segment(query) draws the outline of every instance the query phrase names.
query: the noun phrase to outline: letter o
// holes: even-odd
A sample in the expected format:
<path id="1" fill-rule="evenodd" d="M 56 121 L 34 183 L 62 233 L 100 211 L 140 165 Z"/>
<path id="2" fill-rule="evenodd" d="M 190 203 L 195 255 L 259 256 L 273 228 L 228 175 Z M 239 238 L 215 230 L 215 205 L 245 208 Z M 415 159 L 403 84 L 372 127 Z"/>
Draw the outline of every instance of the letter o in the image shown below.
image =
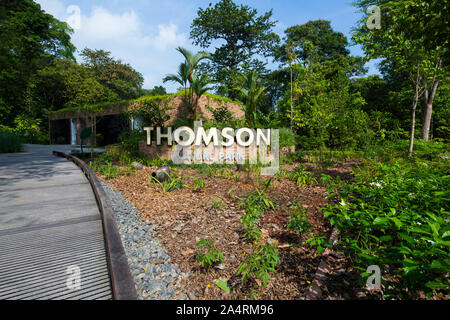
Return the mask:
<path id="1" fill-rule="evenodd" d="M 242 129 L 238 129 L 236 133 L 236 138 L 238 145 L 242 146 L 243 147 L 247 147 L 253 144 L 254 140 L 255 139 L 253 130 L 252 130 L 248 128 L 240 128 Z M 246 142 L 243 141 L 242 136 L 243 133 L 248 133 L 249 135 L 249 140 Z"/>
<path id="2" fill-rule="evenodd" d="M 187 147 L 192 145 L 195 139 L 195 134 L 193 130 L 190 128 L 185 126 L 177 129 L 174 133 L 174 139 L 177 144 L 184 147 Z M 185 131 L 188 135 L 188 139 L 185 141 L 181 139 L 182 135 Z"/>

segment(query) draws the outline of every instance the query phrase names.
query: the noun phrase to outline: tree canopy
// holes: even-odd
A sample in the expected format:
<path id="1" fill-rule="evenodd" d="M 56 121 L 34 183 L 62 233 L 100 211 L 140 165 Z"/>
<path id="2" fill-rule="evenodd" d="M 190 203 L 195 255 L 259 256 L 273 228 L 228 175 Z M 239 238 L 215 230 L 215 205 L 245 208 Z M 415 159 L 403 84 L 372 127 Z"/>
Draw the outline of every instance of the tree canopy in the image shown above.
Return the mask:
<path id="1" fill-rule="evenodd" d="M 194 44 L 206 49 L 220 40 L 226 42 L 213 52 L 211 60 L 204 68 L 207 72 L 211 73 L 218 84 L 218 91 L 232 97 L 234 96 L 233 87 L 233 75 L 237 72 L 255 69 L 262 70 L 265 64 L 255 56 L 270 56 L 274 46 L 279 42 L 279 37 L 272 30 L 276 23 L 272 18 L 272 10 L 259 16 L 257 10 L 245 5 L 237 5 L 231 0 L 222 0 L 214 5 L 210 4 L 206 9 L 200 8 L 191 26 L 190 36 Z"/>
<path id="2" fill-rule="evenodd" d="M 5 0 L 0 2 L 0 113 L 0 120 L 4 123 L 11 124 L 17 114 L 24 113 L 32 115 L 37 113 L 33 105 L 34 86 L 33 81 L 38 70 L 46 66 L 56 58 L 63 58 L 74 60 L 73 54 L 76 49 L 70 41 L 70 35 L 72 31 L 66 23 L 58 20 L 41 10 L 40 5 L 31 0 Z"/>

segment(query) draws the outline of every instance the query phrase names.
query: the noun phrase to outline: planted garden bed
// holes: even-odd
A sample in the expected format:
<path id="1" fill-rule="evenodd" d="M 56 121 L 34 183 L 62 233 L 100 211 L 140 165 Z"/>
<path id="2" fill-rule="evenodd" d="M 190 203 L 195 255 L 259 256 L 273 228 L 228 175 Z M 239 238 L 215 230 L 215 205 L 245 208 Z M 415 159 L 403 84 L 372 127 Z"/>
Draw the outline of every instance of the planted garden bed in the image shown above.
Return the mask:
<path id="1" fill-rule="evenodd" d="M 146 222 L 154 229 L 173 261 L 185 272 L 190 274 L 185 281 L 185 295 L 192 299 L 302 299 L 313 279 L 321 258 L 320 250 L 306 242 L 313 234 L 323 243 L 329 236 L 331 229 L 320 210 L 326 203 L 331 203 L 334 199 L 327 199 L 327 187 L 319 183 L 327 184 L 327 175 L 317 180 L 312 173 L 306 171 L 300 166 L 288 165 L 274 178 L 263 178 L 255 172 L 239 172 L 235 166 L 223 167 L 172 168 L 173 179 L 179 183 L 161 185 L 152 181 L 151 174 L 158 167 L 147 167 L 132 174 L 118 176 L 107 181 L 130 200 Z M 348 175 L 354 162 L 328 169 L 329 173 L 338 176 Z M 269 266 L 258 268 L 257 259 L 265 259 L 268 266 L 272 263 L 276 272 L 271 271 Z M 202 260 L 199 255 L 207 253 L 207 248 L 197 246 L 202 244 L 210 246 L 211 255 Z M 334 294 L 330 298 L 340 299 L 345 297 Z M 248 275 L 242 280 L 247 269 Z"/>
<path id="2" fill-rule="evenodd" d="M 133 162 L 125 154 L 117 155 L 106 154 L 90 164 L 98 174 L 132 203 L 145 223 L 149 224 L 173 261 L 187 276 L 180 285 L 184 289 L 177 294 L 193 299 L 303 299 L 314 281 L 320 261 L 325 261 L 328 266 L 326 277 L 320 280 L 321 292 L 320 299 L 448 299 L 449 267 L 448 179 L 449 166 L 438 153 L 432 160 L 418 160 L 413 163 L 401 159 L 356 160 L 341 152 L 333 153 L 329 152 L 330 156 L 306 155 L 294 157 L 304 161 L 284 164 L 278 174 L 271 178 L 259 176 L 257 168 L 238 168 L 234 166 L 171 166 L 171 182 L 158 183 L 152 178 L 152 174 L 163 162 L 159 160 L 148 161 L 142 170 L 136 170 Z M 381 268 L 381 290 L 366 291 L 367 269 L 371 264 Z M 323 250 L 332 246 L 328 241 L 333 226 L 338 228 L 340 237 L 330 253 Z"/>

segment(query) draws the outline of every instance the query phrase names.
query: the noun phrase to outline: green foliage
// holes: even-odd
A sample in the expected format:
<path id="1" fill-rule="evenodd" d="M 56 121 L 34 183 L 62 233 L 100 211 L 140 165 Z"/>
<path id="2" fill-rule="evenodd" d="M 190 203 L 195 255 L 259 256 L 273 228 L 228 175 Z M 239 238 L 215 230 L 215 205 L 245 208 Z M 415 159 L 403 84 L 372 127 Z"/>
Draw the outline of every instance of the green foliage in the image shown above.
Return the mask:
<path id="1" fill-rule="evenodd" d="M 223 209 L 226 205 L 226 203 L 221 199 L 217 199 L 215 200 L 210 202 L 210 204 L 215 210 L 219 210 Z"/>
<path id="2" fill-rule="evenodd" d="M 250 206 L 246 208 L 245 213 L 241 220 L 245 230 L 243 237 L 248 239 L 251 242 L 257 242 L 261 237 L 261 232 L 257 225 L 259 222 L 258 218 L 262 213 L 262 212 L 259 207 Z"/>
<path id="3" fill-rule="evenodd" d="M 287 226 L 289 229 L 303 233 L 308 232 L 312 225 L 308 220 L 307 217 L 306 210 L 303 206 L 298 206 L 295 211 L 293 211 L 290 215 L 290 217 Z"/>
<path id="4" fill-rule="evenodd" d="M 264 245 L 256 245 L 256 251 L 252 254 L 244 261 L 239 265 L 237 272 L 241 277 L 242 283 L 246 279 L 250 277 L 256 278 L 261 280 L 263 287 L 266 287 L 271 278 L 270 272 L 276 273 L 276 268 L 281 262 L 278 255 L 278 250 L 276 246 L 269 244 Z"/>
<path id="5" fill-rule="evenodd" d="M 284 62 L 288 62 L 290 56 L 287 54 L 289 44 L 293 47 L 294 55 L 303 61 L 307 60 L 310 53 L 301 45 L 308 41 L 318 48 L 319 57 L 323 60 L 326 59 L 334 59 L 340 56 L 346 56 L 350 53 L 348 49 L 347 50 L 348 42 L 346 38 L 343 34 L 332 29 L 330 21 L 322 20 L 313 20 L 301 25 L 292 26 L 285 30 L 286 38 L 286 43 L 276 49 L 275 57 L 280 61 Z"/>
<path id="6" fill-rule="evenodd" d="M 197 244 L 196 248 L 205 248 L 206 252 L 202 252 L 197 254 L 196 256 L 196 260 L 201 263 L 201 266 L 204 267 L 206 266 L 209 267 L 215 264 L 218 264 L 223 263 L 223 257 L 224 259 L 223 253 L 222 253 L 215 247 L 213 242 L 212 240 L 208 238 L 208 239 L 201 238 Z"/>
<path id="7" fill-rule="evenodd" d="M 289 129 L 287 128 L 283 128 L 279 129 L 279 146 L 280 148 L 287 147 L 295 146 L 297 142 L 298 136 Z"/>
<path id="8" fill-rule="evenodd" d="M 233 120 L 233 117 L 231 113 L 228 109 L 226 105 L 222 105 L 215 109 L 211 108 L 208 106 L 206 106 L 206 109 L 210 111 L 212 114 L 216 122 L 229 122 Z"/>
<path id="9" fill-rule="evenodd" d="M 20 137 L 12 133 L 8 132 L 1 132 L 0 130 L 0 153 L 11 153 L 20 152 L 22 149 L 22 143 Z"/>
<path id="10" fill-rule="evenodd" d="M 166 173 L 169 178 L 169 179 L 163 182 L 161 182 L 152 176 L 150 174 L 149 179 L 149 183 L 151 182 L 160 186 L 164 194 L 165 193 L 166 193 L 185 188 L 189 187 L 183 183 L 182 178 L 181 176 L 171 175 L 169 175 L 166 171 Z"/>
<path id="11" fill-rule="evenodd" d="M 258 80 L 260 76 L 257 71 L 258 70 L 254 69 L 246 73 L 238 73 L 236 76 L 237 87 L 234 88 L 234 90 L 238 91 L 241 98 L 244 102 L 244 109 L 246 118 L 248 122 L 249 127 L 252 128 L 256 127 L 257 108 L 258 102 L 263 93 L 266 89 L 265 87 L 261 87 Z"/>
<path id="12" fill-rule="evenodd" d="M 141 95 L 144 96 L 160 96 L 165 95 L 167 94 L 166 89 L 162 86 L 154 86 L 154 88 L 152 89 L 142 89 L 141 91 Z"/>
<path id="13" fill-rule="evenodd" d="M 112 53 L 102 50 L 93 50 L 86 48 L 80 53 L 83 60 L 83 65 L 93 71 L 95 79 L 103 86 L 115 93 L 119 99 L 131 99 L 136 98 L 140 95 L 140 91 L 144 80 L 142 75 L 131 67 L 129 64 L 125 64 L 120 60 L 116 60 L 109 55 Z"/>
<path id="14" fill-rule="evenodd" d="M 163 104 L 163 102 L 157 103 L 153 101 L 145 101 L 138 101 L 140 102 L 131 103 L 130 109 L 132 110 L 126 114 L 130 117 L 137 119 L 141 119 L 144 127 L 147 126 L 163 127 L 166 121 L 170 120 L 170 116 L 167 112 L 172 109 L 167 104 Z"/>
<path id="15" fill-rule="evenodd" d="M 42 126 L 42 119 L 34 119 L 28 116 L 24 115 L 18 115 L 14 120 L 15 128 L 11 130 L 18 136 L 21 137 L 24 142 L 29 143 L 33 143 L 44 144 L 48 143 L 48 135 L 44 134 L 41 128 Z"/>
<path id="16" fill-rule="evenodd" d="M 205 188 L 205 183 L 203 179 L 199 178 L 195 178 L 194 181 L 194 183 L 193 188 L 194 192 L 198 192 Z"/>
<path id="17" fill-rule="evenodd" d="M 0 2 L 0 18 L 1 22 L 0 35 L 0 61 L 2 66 L 0 76 L 0 123 L 11 126 L 17 115 L 25 114 L 32 118 L 41 118 L 44 113 L 40 108 L 36 94 L 37 87 L 35 81 L 38 70 L 46 66 L 56 58 L 74 59 L 73 55 L 75 48 L 70 41 L 71 30 L 67 23 L 58 20 L 41 10 L 40 5 L 31 0 L 9 0 Z"/>
<path id="18" fill-rule="evenodd" d="M 237 5 L 231 0 L 223 0 L 204 9 L 200 8 L 197 16 L 192 23 L 190 36 L 194 44 L 204 48 L 210 48 L 212 41 L 223 40 L 225 43 L 216 49 L 212 54 L 211 60 L 201 68 L 206 72 L 214 76 L 214 81 L 218 83 L 219 91 L 232 98 L 236 97 L 235 93 L 231 90 L 236 86 L 233 83 L 233 76 L 236 72 L 253 69 L 261 70 L 265 64 L 255 58 L 256 54 L 268 56 L 271 52 L 272 48 L 280 38 L 271 30 L 275 25 L 275 21 L 271 20 L 272 14 L 272 10 L 262 15 L 258 15 L 258 11 L 245 5 Z"/>
<path id="19" fill-rule="evenodd" d="M 311 173 L 307 171 L 301 166 L 297 166 L 294 171 L 289 172 L 289 179 L 296 182 L 296 184 L 300 187 L 304 187 L 302 186 L 315 184 L 318 182 L 317 181 Z"/>
<path id="20" fill-rule="evenodd" d="M 101 174 L 102 174 L 105 180 L 113 179 L 119 176 L 121 172 L 120 168 L 114 165 L 111 161 L 107 160 L 100 159 L 93 162 L 90 162 L 89 164 L 92 170 Z"/>
<path id="21" fill-rule="evenodd" d="M 436 289 L 449 289 L 445 277 L 450 269 L 449 252 L 450 241 L 449 208 L 448 204 L 450 199 L 448 170 L 443 166 L 432 166 L 424 162 L 410 163 L 400 160 L 392 164 L 375 163 L 356 172 L 354 182 L 346 186 L 341 194 L 342 200 L 340 204 L 329 206 L 324 215 L 331 218 L 330 222 L 336 225 L 341 232 L 339 248 L 352 256 L 355 266 L 365 270 L 368 265 L 379 265 L 388 275 L 387 296 L 407 296 L 406 290 L 412 292 L 422 289 L 429 294 Z"/>
<path id="22" fill-rule="evenodd" d="M 218 287 L 229 294 L 231 293 L 231 288 L 229 286 L 227 281 L 226 280 L 218 279 L 215 283 Z"/>
<path id="23" fill-rule="evenodd" d="M 139 156 L 139 142 L 142 141 L 146 141 L 146 135 L 140 131 L 135 130 L 125 129 L 125 130 L 121 132 L 119 136 L 119 140 L 120 144 L 124 150 L 126 150 L 130 152 L 132 156 Z"/>

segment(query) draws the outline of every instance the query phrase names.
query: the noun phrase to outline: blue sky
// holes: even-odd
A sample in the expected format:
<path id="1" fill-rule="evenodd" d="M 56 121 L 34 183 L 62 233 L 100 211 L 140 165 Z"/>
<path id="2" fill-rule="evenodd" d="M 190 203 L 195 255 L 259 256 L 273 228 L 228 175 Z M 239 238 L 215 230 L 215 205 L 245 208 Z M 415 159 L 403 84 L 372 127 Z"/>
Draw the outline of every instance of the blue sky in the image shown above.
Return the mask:
<path id="1" fill-rule="evenodd" d="M 72 37 L 72 41 L 79 51 L 87 47 L 93 49 L 103 49 L 111 52 L 113 57 L 123 60 L 131 65 L 145 77 L 144 88 L 151 88 L 156 85 L 162 85 L 162 78 L 169 73 L 175 73 L 179 64 L 183 61 L 182 56 L 174 50 L 179 45 L 195 51 L 200 49 L 193 46 L 189 38 L 190 26 L 197 13 L 199 7 L 206 8 L 210 2 L 214 3 L 218 1 L 204 0 L 187 1 L 177 0 L 136 0 L 132 1 L 118 0 L 37 0 L 43 10 L 64 21 L 75 21 L 69 17 L 75 12 L 69 10 L 70 6 L 77 6 L 80 10 L 80 28 L 76 29 Z M 305 23 L 310 20 L 323 19 L 330 20 L 333 28 L 351 38 L 351 29 L 363 15 L 350 5 L 352 0 L 244 0 L 236 0 L 237 3 L 242 3 L 257 9 L 260 14 L 273 9 L 273 19 L 278 21 L 275 32 L 282 36 L 285 29 L 290 26 Z M 353 55 L 363 55 L 360 46 L 353 46 L 349 49 Z M 166 83 L 165 87 L 170 91 L 176 90 L 176 85 Z M 371 63 L 369 73 L 377 73 L 375 63 Z"/>

